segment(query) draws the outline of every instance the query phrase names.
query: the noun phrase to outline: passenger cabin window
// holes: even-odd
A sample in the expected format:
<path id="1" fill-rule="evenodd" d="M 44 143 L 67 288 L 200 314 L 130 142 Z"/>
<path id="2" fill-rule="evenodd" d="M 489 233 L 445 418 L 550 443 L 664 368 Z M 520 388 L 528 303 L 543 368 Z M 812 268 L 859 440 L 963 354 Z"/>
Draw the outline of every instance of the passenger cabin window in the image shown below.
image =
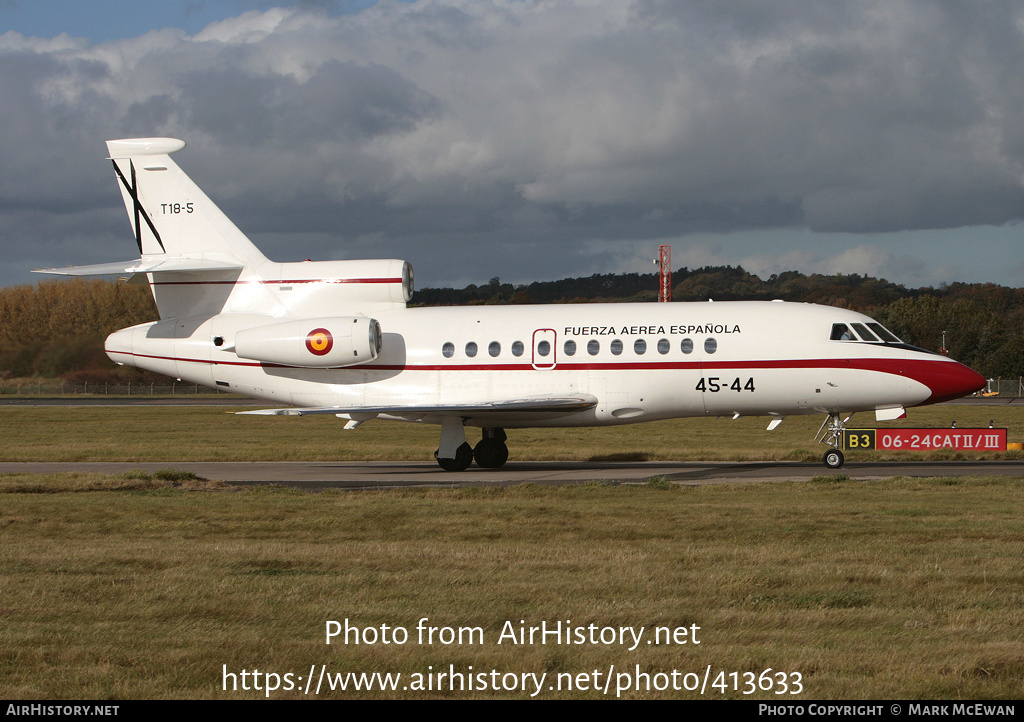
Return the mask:
<path id="1" fill-rule="evenodd" d="M 543 340 L 538 343 L 537 348 L 537 353 L 541 356 L 545 357 L 549 355 L 551 350 L 550 342 L 546 340 Z"/>
<path id="2" fill-rule="evenodd" d="M 687 354 L 692 353 L 693 349 L 693 341 L 688 338 L 682 340 L 680 346 L 682 353 Z"/>
<path id="3" fill-rule="evenodd" d="M 564 351 L 565 355 L 570 356 L 575 355 L 577 349 L 575 341 L 571 340 L 567 340 L 564 344 Z"/>
<path id="4" fill-rule="evenodd" d="M 478 345 L 474 342 L 469 342 L 466 344 L 465 351 L 466 355 L 471 358 L 476 356 L 478 351 Z"/>
<path id="5" fill-rule="evenodd" d="M 707 338 L 704 343 L 704 349 L 705 353 L 710 354 L 714 354 L 717 350 L 717 343 L 716 339 L 712 338 Z"/>
<path id="6" fill-rule="evenodd" d="M 636 339 L 634 343 L 634 354 L 641 355 L 645 354 L 647 346 L 645 339 Z"/>
<path id="7" fill-rule="evenodd" d="M 444 342 L 442 349 L 442 353 L 445 358 L 452 358 L 454 354 L 455 350 L 455 345 L 451 342 Z"/>
<path id="8" fill-rule="evenodd" d="M 512 344 L 511 349 L 513 356 L 520 357 L 524 354 L 524 343 L 520 341 L 516 341 Z"/>
<path id="9" fill-rule="evenodd" d="M 587 348 L 588 354 L 593 356 L 598 354 L 600 350 L 600 343 L 597 339 L 593 339 L 588 342 Z"/>
<path id="10" fill-rule="evenodd" d="M 657 345 L 657 349 L 660 354 L 664 355 L 669 353 L 670 349 L 670 343 L 668 339 L 663 338 L 658 341 Z"/>
<path id="11" fill-rule="evenodd" d="M 613 355 L 621 355 L 623 348 L 623 342 L 619 339 L 614 339 L 610 344 L 610 349 Z"/>
<path id="12" fill-rule="evenodd" d="M 492 341 L 488 347 L 488 352 L 491 357 L 496 357 L 500 355 L 501 351 L 501 347 L 500 343 L 496 341 Z"/>

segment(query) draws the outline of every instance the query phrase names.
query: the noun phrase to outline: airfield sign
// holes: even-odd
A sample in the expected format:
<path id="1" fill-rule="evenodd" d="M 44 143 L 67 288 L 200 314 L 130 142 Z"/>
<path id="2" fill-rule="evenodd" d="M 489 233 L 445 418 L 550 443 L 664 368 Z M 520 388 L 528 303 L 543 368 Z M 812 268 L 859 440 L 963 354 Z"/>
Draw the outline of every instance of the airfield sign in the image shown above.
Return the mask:
<path id="1" fill-rule="evenodd" d="M 947 449 L 977 451 L 1005 451 L 1007 442 L 1007 430 L 992 428 L 970 429 L 971 428 L 923 429 L 893 428 L 891 429 L 844 429 L 843 434 L 843 448 L 847 450 L 878 450 L 931 451 L 939 449 Z"/>

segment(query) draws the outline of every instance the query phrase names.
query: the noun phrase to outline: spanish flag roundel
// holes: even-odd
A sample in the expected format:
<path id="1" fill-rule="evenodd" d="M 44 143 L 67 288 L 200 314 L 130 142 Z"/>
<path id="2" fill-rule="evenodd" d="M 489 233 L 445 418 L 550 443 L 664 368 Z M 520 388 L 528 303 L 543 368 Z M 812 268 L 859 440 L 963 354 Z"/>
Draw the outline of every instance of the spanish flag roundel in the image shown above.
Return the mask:
<path id="1" fill-rule="evenodd" d="M 308 333 L 305 341 L 305 345 L 308 351 L 314 355 L 321 356 L 328 354 L 331 350 L 333 346 L 333 337 L 327 329 L 323 328 L 317 328 Z"/>

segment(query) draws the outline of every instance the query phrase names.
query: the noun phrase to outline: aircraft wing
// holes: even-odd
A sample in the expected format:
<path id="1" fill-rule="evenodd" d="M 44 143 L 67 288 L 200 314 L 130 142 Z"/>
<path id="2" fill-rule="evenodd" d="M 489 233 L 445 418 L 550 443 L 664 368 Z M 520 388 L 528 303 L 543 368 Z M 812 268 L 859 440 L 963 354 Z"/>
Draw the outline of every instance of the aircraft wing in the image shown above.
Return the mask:
<path id="1" fill-rule="evenodd" d="M 404 418 L 420 418 L 424 416 L 451 416 L 472 417 L 505 416 L 510 414 L 533 413 L 568 414 L 596 407 L 599 399 L 586 393 L 574 396 L 539 396 L 517 399 L 452 404 L 328 407 L 303 407 L 246 411 L 235 413 L 254 415 L 289 415 L 298 416 L 316 414 L 331 414 L 343 417 L 375 416 L 380 415 Z"/>
<path id="2" fill-rule="evenodd" d="M 186 272 L 236 270 L 243 268 L 242 264 L 235 262 L 200 259 L 176 258 L 170 259 L 141 258 L 128 261 L 56 268 L 33 269 L 33 272 L 57 275 L 82 276 L 132 274 L 162 272 Z"/>

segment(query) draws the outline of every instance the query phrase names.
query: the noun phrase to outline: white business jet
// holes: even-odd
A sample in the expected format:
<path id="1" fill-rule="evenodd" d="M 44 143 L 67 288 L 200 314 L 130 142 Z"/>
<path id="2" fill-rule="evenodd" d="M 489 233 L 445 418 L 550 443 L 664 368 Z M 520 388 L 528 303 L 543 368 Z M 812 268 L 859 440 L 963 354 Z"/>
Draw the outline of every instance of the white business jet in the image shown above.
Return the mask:
<path id="1" fill-rule="evenodd" d="M 169 157 L 186 144 L 171 138 L 109 140 L 107 144 L 141 257 L 127 262 L 41 270 L 62 275 L 130 274 L 151 287 L 161 320 L 116 331 L 107 338 L 104 350 L 113 361 L 290 407 L 243 413 L 294 415 L 332 414 L 346 421 L 348 430 L 374 418 L 440 424 L 437 460 L 445 470 L 501 467 L 508 459 L 506 428 L 616 425 L 681 417 L 762 415 L 771 417 L 769 431 L 790 414 L 826 414 L 818 440 L 831 446 L 822 459 L 832 469 L 843 465 L 839 436 L 851 412 L 873 411 L 879 421 L 901 418 L 906 408 L 960 397 L 984 387 L 984 377 L 949 359 L 905 344 L 872 318 L 847 310 L 803 303 L 767 302 L 647 303 L 406 308 L 414 290 L 411 265 L 398 259 L 279 263 L 269 261 Z M 467 444 L 466 426 L 482 429 L 476 445 Z"/>

